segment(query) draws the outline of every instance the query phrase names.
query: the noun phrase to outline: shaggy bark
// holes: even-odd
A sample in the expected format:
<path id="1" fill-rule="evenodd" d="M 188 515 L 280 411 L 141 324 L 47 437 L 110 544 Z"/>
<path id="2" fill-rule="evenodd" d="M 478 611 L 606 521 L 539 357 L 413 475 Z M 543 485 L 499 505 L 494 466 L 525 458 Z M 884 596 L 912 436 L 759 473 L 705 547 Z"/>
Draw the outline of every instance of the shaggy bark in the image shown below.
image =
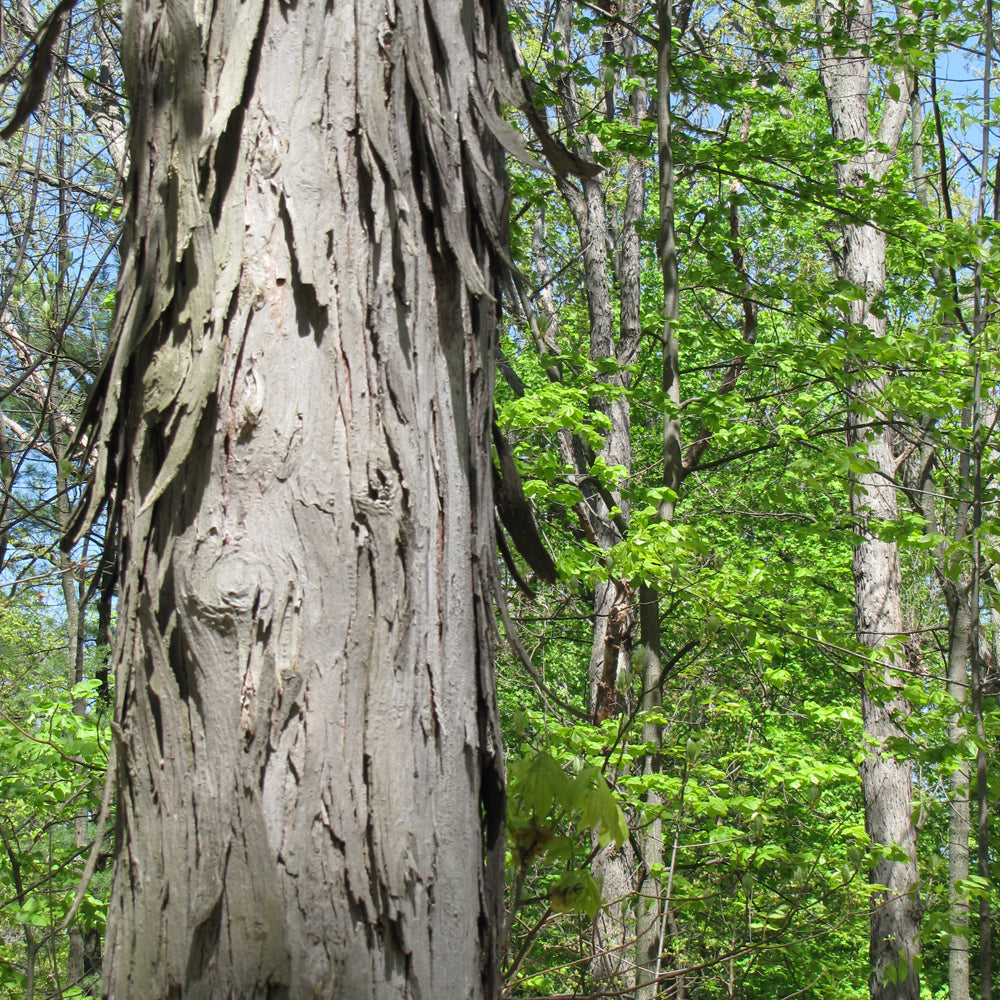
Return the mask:
<path id="1" fill-rule="evenodd" d="M 864 452 L 875 470 L 851 476 L 851 502 L 857 533 L 853 562 L 858 640 L 879 653 L 863 677 L 862 702 L 866 755 L 860 769 L 867 830 L 875 845 L 898 845 L 906 856 L 906 861 L 879 860 L 871 873 L 871 883 L 880 888 L 871 894 L 870 987 L 873 1000 L 919 1000 L 919 978 L 912 959 L 918 954 L 921 911 L 916 853 L 916 830 L 912 822 L 912 765 L 882 751 L 885 740 L 902 735 L 898 721 L 908 708 L 900 692 L 902 618 L 898 546 L 877 537 L 875 525 L 898 519 L 891 431 L 880 409 L 888 379 L 882 374 L 862 372 L 848 393 L 847 441 Z M 877 136 L 870 131 L 868 100 L 871 74 L 872 3 L 817 1 L 817 21 L 825 38 L 838 37 L 847 42 L 821 46 L 820 68 L 835 141 L 859 142 L 861 151 L 834 163 L 838 186 L 847 196 L 871 179 L 879 181 L 893 161 L 908 108 L 911 80 L 901 70 L 893 75 L 899 98 L 886 97 Z M 843 225 L 843 248 L 839 266 L 840 275 L 865 294 L 851 305 L 848 321 L 879 339 L 886 334 L 886 322 L 880 306 L 886 288 L 886 235 L 875 224 L 850 222 Z"/>
<path id="2" fill-rule="evenodd" d="M 136 0 L 125 8 L 123 55 L 134 116 L 130 137 L 129 202 L 114 352 L 100 380 L 99 472 L 87 517 L 107 494 L 118 498 L 122 576 L 115 651 L 120 840 L 108 924 L 104 992 L 112 997 L 493 997 L 502 901 L 504 793 L 489 646 L 488 564 L 492 556 L 490 433 L 497 282 L 505 233 L 497 101 L 524 103 L 501 8 L 486 0 L 282 5 Z"/>

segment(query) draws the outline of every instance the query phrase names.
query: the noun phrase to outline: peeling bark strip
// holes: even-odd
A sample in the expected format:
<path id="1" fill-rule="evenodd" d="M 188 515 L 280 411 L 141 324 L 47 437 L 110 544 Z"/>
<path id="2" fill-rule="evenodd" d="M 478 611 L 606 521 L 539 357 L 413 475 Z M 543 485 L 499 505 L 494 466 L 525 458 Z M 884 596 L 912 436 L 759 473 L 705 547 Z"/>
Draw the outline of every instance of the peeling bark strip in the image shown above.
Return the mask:
<path id="1" fill-rule="evenodd" d="M 496 105 L 523 96 L 500 7 L 489 0 L 345 0 L 336 4 L 135 0 L 125 6 L 123 51 L 132 106 L 130 200 L 114 351 L 94 393 L 102 450 L 90 515 L 113 487 L 120 504 L 123 570 L 116 647 L 120 841 L 109 919 L 104 995 L 125 998 L 419 997 L 459 999 L 493 997 L 502 896 L 504 794 L 489 642 L 488 566 L 493 543 L 490 450 L 496 293 L 503 256 L 505 197 Z"/>

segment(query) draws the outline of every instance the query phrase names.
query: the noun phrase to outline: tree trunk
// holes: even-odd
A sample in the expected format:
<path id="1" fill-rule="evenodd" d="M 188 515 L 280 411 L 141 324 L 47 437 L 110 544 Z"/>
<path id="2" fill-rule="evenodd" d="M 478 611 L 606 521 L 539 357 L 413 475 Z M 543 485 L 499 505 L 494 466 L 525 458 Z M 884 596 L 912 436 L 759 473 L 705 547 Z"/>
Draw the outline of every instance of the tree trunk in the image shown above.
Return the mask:
<path id="1" fill-rule="evenodd" d="M 887 384 L 885 375 L 861 373 L 848 394 L 847 443 L 860 449 L 874 466 L 874 470 L 851 476 L 851 505 L 857 532 L 853 561 L 857 631 L 860 642 L 873 650 L 873 660 L 863 676 L 862 707 L 866 753 L 860 772 L 867 830 L 875 846 L 897 845 L 904 851 L 907 861 L 878 860 L 871 874 L 872 884 L 881 888 L 871 894 L 870 985 L 873 1000 L 919 1000 L 919 977 L 912 960 L 918 954 L 921 911 L 916 853 L 916 830 L 912 822 L 912 765 L 881 751 L 886 739 L 902 735 L 897 721 L 907 710 L 897 670 L 903 630 L 898 547 L 877 537 L 877 523 L 895 521 L 898 515 L 891 428 L 884 422 L 881 406 Z M 860 150 L 834 163 L 837 184 L 847 197 L 870 180 L 879 181 L 893 161 L 907 113 L 912 81 L 901 69 L 893 73 L 897 96 L 886 96 L 875 144 L 869 122 L 873 10 L 871 0 L 817 0 L 817 22 L 827 42 L 820 47 L 820 69 L 835 141 L 860 144 Z M 865 295 L 852 303 L 847 320 L 876 338 L 885 336 L 886 324 L 881 304 L 886 288 L 886 235 L 874 224 L 845 222 L 839 274 Z"/>
<path id="2" fill-rule="evenodd" d="M 597 377 L 614 388 L 628 387 L 632 378 L 623 368 L 636 360 L 641 340 L 640 305 L 640 246 L 637 226 L 645 208 L 645 169 L 641 160 L 629 158 L 624 216 L 620 235 L 608 218 L 604 176 L 585 178 L 579 186 L 564 178 L 558 184 L 576 225 L 581 251 L 589 325 L 589 357 L 596 361 L 616 360 L 622 369 Z M 635 890 L 635 857 L 630 843 L 620 848 L 612 843 L 594 854 L 591 873 L 601 888 L 602 905 L 591 929 L 591 977 L 609 989 L 613 982 L 626 991 L 634 986 L 635 976 L 631 944 L 634 939 L 634 913 L 627 902 Z M 631 669 L 633 632 L 637 617 L 635 592 L 624 579 L 599 580 L 594 589 L 594 624 L 588 672 L 588 713 L 595 724 L 618 716 L 627 705 L 618 683 Z M 609 549 L 621 541 L 629 519 L 629 504 L 618 489 L 605 492 L 589 489 L 590 466 L 582 441 L 562 442 L 563 459 L 570 459 L 588 500 L 579 511 L 600 548 Z M 631 470 L 632 460 L 630 403 L 619 394 L 595 395 L 591 405 L 607 417 L 610 425 L 599 453 L 605 464 Z M 580 105 L 573 75 L 567 71 L 559 80 L 564 126 L 584 155 L 590 158 L 595 150 L 591 135 L 579 131 Z M 611 245 L 621 246 L 620 291 L 620 318 L 617 343 L 608 250 Z M 608 27 L 604 47 L 628 60 L 637 52 L 634 37 L 628 29 L 616 28 L 622 37 L 616 39 Z M 556 5 L 555 26 L 563 40 L 572 38 L 574 0 L 561 0 Z M 643 92 L 637 88 L 631 98 L 633 116 L 639 116 Z M 606 112 L 610 118 L 615 113 L 614 88 L 609 88 Z M 625 11 L 627 22 L 634 23 L 638 12 L 632 2 Z M 617 519 L 610 515 L 612 502 L 622 513 Z M 550 310 L 550 327 L 556 311 Z"/>
<path id="3" fill-rule="evenodd" d="M 976 759 L 977 815 L 977 874 L 988 890 L 979 898 L 979 956 L 981 1000 L 992 1000 L 992 924 L 990 898 L 992 893 L 989 836 L 989 796 L 983 704 L 983 661 L 981 647 L 981 604 L 983 485 L 982 462 L 984 440 L 984 418 L 982 400 L 982 357 L 986 325 L 995 296 L 988 287 L 983 289 L 983 262 L 977 257 L 973 270 L 974 334 L 970 345 L 973 362 L 973 390 L 970 451 L 972 487 L 972 578 L 970 582 L 970 612 L 971 704 L 980 743 Z M 987 192 L 992 187 L 992 222 L 1000 222 L 1000 172 L 995 172 L 990 185 L 989 162 L 991 127 L 988 115 L 983 121 L 977 217 L 984 220 Z M 991 111 L 993 104 L 991 89 L 995 40 L 992 0 L 984 0 L 984 58 L 982 107 Z"/>
<path id="4" fill-rule="evenodd" d="M 977 724 L 977 734 L 983 745 L 978 749 L 976 763 L 977 821 L 977 875 L 987 885 L 991 885 L 989 821 L 989 795 L 986 752 L 984 748 L 986 740 L 982 706 L 982 679 L 977 636 L 973 644 L 973 709 Z M 992 923 L 990 899 L 987 894 L 979 899 L 979 944 L 980 1000 L 992 1000 Z"/>
<path id="5" fill-rule="evenodd" d="M 949 633 L 947 691 L 960 707 L 948 720 L 948 739 L 950 744 L 959 749 L 949 777 L 949 826 L 948 849 L 949 891 L 949 920 L 958 933 L 952 933 L 949 942 L 949 1000 L 969 1000 L 969 899 L 962 885 L 969 875 L 969 841 L 971 829 L 970 800 L 971 767 L 963 745 L 969 733 L 963 719 L 969 708 L 969 655 L 971 651 L 972 613 L 967 590 L 945 580 L 949 616 Z"/>
<path id="6" fill-rule="evenodd" d="M 948 720 L 948 741 L 953 747 L 965 742 L 968 732 L 962 716 L 969 710 L 970 673 L 973 669 L 978 596 L 974 596 L 978 557 L 974 555 L 968 576 L 955 563 L 970 532 L 970 503 L 968 497 L 973 490 L 973 448 L 963 448 L 959 461 L 961 493 L 952 528 L 952 546 L 938 542 L 936 571 L 948 611 L 947 691 L 961 707 Z M 971 830 L 970 763 L 962 747 L 949 777 L 949 922 L 961 931 L 949 938 L 949 993 L 951 1000 L 968 1000 L 970 994 L 969 929 L 969 899 L 959 884 L 969 876 L 969 838 Z M 919 498 L 928 533 L 941 533 L 936 511 L 933 472 L 937 457 L 928 432 L 933 428 L 933 417 L 923 418 L 924 441 L 921 448 Z M 911 121 L 914 185 L 919 202 L 926 208 L 929 203 L 923 160 L 923 112 L 918 93 L 911 96 Z M 975 437 L 974 412 L 978 413 L 978 404 L 964 406 L 961 425 Z M 935 286 L 945 298 L 953 295 L 937 265 L 931 270 Z M 989 950 L 989 920 L 981 925 L 981 955 Z M 985 800 L 980 796 L 978 812 L 980 824 L 989 815 Z M 942 320 L 945 329 L 952 335 L 953 318 L 947 313 Z M 984 991 L 990 992 L 989 976 L 985 976 Z M 977 334 L 971 347 L 973 355 L 979 339 Z M 979 874 L 988 874 L 988 866 L 980 866 Z M 973 684 L 972 701 L 975 706 L 976 692 Z"/>
<path id="7" fill-rule="evenodd" d="M 493 547 L 490 467 L 493 355 L 505 195 L 494 107 L 515 86 L 503 9 L 486 2 L 286 4 L 136 0 L 125 11 L 123 50 L 132 109 L 128 217 L 113 360 L 104 376 L 100 466 L 120 497 L 122 582 L 115 650 L 119 792 L 119 845 L 108 924 L 104 993 L 119 998 L 492 997 L 502 910 L 504 792 L 489 645 L 488 567 Z"/>
<path id="8" fill-rule="evenodd" d="M 663 484 L 671 493 L 659 503 L 658 516 L 666 522 L 673 519 L 683 474 L 680 421 L 679 347 L 676 334 L 680 300 L 676 235 L 674 227 L 675 185 L 671 126 L 671 69 L 674 10 L 672 0 L 659 0 L 657 7 L 657 91 L 656 98 L 659 226 L 657 245 L 663 291 L 663 322 L 661 332 L 663 395 L 674 405 L 674 411 L 664 417 L 663 446 Z M 642 833 L 643 878 L 638 902 L 639 924 L 637 943 L 637 1000 L 650 1000 L 657 995 L 663 939 L 662 929 L 664 913 L 661 881 L 654 873 L 663 862 L 662 799 L 660 793 L 652 789 L 647 792 L 648 822 Z M 651 713 L 661 710 L 663 694 L 662 646 L 659 616 L 659 594 L 652 586 L 640 587 L 640 631 L 642 647 L 642 712 Z M 662 737 L 661 726 L 648 720 L 643 725 L 643 741 L 658 749 Z M 644 760 L 644 774 L 651 777 L 662 767 L 657 753 L 649 753 Z M 676 982 L 677 993 L 683 993 L 683 977 Z"/>
<path id="9" fill-rule="evenodd" d="M 878 539 L 870 523 L 897 520 L 896 490 L 892 483 L 894 467 L 888 428 L 873 430 L 863 426 L 870 418 L 870 406 L 884 393 L 884 378 L 854 384 L 848 418 L 848 443 L 863 445 L 878 471 L 852 476 L 851 503 L 858 534 L 853 560 L 856 618 L 859 641 L 880 653 L 881 665 L 868 668 L 863 679 L 862 711 L 867 754 L 860 769 L 867 830 L 874 846 L 900 846 L 908 861 L 879 860 L 870 874 L 872 885 L 884 887 L 871 895 L 870 961 L 872 965 L 871 992 L 874 1000 L 918 1000 L 920 983 L 912 960 L 919 951 L 919 932 L 922 913 L 916 857 L 916 830 L 912 821 L 912 764 L 881 751 L 886 740 L 904 735 L 897 722 L 909 709 L 899 690 L 903 684 L 895 668 L 901 664 L 899 638 L 903 632 L 899 554 L 896 544 Z M 865 266 L 863 260 L 853 257 L 849 238 L 847 260 Z M 882 276 L 884 282 L 884 241 L 882 237 Z M 858 402 L 864 406 L 866 416 L 859 416 Z M 866 227 L 872 235 L 881 236 L 871 227 Z"/>
<path id="10" fill-rule="evenodd" d="M 613 842 L 595 857 L 591 871 L 601 886 L 603 905 L 593 928 L 594 960 L 590 966 L 593 977 L 608 980 L 614 972 L 625 992 L 635 987 L 635 968 L 632 944 L 636 931 L 635 912 L 629 904 L 636 890 L 635 879 L 636 858 L 630 842 L 617 849 Z M 595 590 L 595 619 L 594 648 L 591 663 L 591 716 L 599 721 L 633 707 L 621 698 L 618 681 L 630 673 L 634 639 L 638 624 L 638 602 L 634 589 L 621 580 L 598 584 Z M 627 170 L 626 199 L 619 243 L 620 329 L 616 358 L 622 367 L 634 362 L 641 339 L 641 264 L 638 226 L 645 209 L 645 165 L 641 159 L 630 156 Z M 611 426 L 603 456 L 608 465 L 620 464 L 631 473 L 632 461 L 630 407 L 624 400 L 611 400 Z M 633 117 L 637 120 L 646 95 L 637 87 L 632 94 Z M 621 43 L 625 56 L 634 55 L 634 37 L 626 31 Z M 627 525 L 630 515 L 629 504 L 618 492 L 614 495 Z M 602 670 L 595 690 L 595 662 L 600 649 Z M 621 370 L 615 380 L 621 385 L 628 385 L 631 377 Z M 609 612 L 602 614 L 602 604 L 610 595 L 612 599 Z M 634 3 L 628 9 L 631 21 L 637 19 Z M 618 538 L 610 536 L 607 541 L 613 545 Z"/>

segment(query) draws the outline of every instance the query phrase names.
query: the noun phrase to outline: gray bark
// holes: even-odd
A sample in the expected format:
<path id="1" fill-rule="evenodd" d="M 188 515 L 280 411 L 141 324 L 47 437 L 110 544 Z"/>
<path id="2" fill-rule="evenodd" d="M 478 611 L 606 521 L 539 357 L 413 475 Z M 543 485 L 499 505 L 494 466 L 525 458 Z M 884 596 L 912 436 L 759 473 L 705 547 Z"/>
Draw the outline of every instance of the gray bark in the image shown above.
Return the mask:
<path id="1" fill-rule="evenodd" d="M 857 633 L 861 643 L 878 652 L 863 678 L 862 705 L 866 752 L 860 771 L 867 829 L 874 845 L 899 845 L 907 861 L 879 860 L 871 873 L 871 883 L 879 888 L 871 894 L 870 985 L 872 1000 L 919 1000 L 919 979 L 912 960 L 918 954 L 921 911 L 916 853 L 916 830 L 912 822 L 912 765 L 881 750 L 886 739 L 901 735 L 899 721 L 908 709 L 900 691 L 902 618 L 899 556 L 896 544 L 878 539 L 871 523 L 893 521 L 898 515 L 891 431 L 880 409 L 887 382 L 885 375 L 863 372 L 848 393 L 848 444 L 861 446 L 876 470 L 851 477 L 851 504 L 857 532 L 853 561 Z M 870 129 L 868 102 L 871 73 L 872 7 L 870 0 L 856 2 L 817 0 L 817 21 L 825 37 L 839 31 L 847 47 L 821 46 L 820 67 L 835 140 L 860 141 L 862 151 L 834 164 L 838 186 L 847 194 L 871 178 L 878 181 L 891 166 L 908 109 L 911 80 L 901 71 L 894 75 L 900 98 L 887 97 L 876 137 Z M 844 223 L 840 275 L 865 293 L 864 299 L 852 303 L 848 322 L 865 327 L 873 337 L 884 337 L 886 330 L 880 303 L 886 288 L 886 235 L 872 223 Z M 906 975 L 888 972 L 891 965 Z"/>
<path id="2" fill-rule="evenodd" d="M 488 3 L 215 4 L 136 0 L 124 12 L 126 78 L 134 114 L 129 143 L 131 212 L 127 222 L 114 353 L 102 379 L 100 479 L 88 513 L 112 486 L 120 503 L 122 579 L 115 650 L 120 839 L 109 915 L 104 990 L 108 997 L 372 997 L 477 998 L 494 996 L 497 940 L 501 928 L 504 799 L 489 643 L 488 568 L 493 546 L 490 469 L 493 356 L 505 193 L 494 106 L 518 95 L 503 10 Z"/>

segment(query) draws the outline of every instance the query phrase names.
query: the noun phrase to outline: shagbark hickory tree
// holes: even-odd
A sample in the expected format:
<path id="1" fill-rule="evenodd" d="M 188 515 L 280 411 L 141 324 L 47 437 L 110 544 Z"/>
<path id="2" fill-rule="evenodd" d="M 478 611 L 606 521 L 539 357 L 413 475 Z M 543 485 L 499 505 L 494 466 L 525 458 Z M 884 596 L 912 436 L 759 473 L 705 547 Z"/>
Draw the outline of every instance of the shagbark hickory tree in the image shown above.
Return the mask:
<path id="1" fill-rule="evenodd" d="M 506 233 L 499 101 L 525 104 L 526 92 L 508 42 L 504 6 L 491 0 L 308 2 L 132 0 L 124 12 L 125 73 L 132 106 L 127 218 L 113 349 L 95 392 L 101 451 L 89 513 L 106 497 L 117 506 L 121 528 L 119 628 L 114 651 L 120 840 L 109 916 L 104 990 L 112 997 L 485 997 L 493 995 L 502 899 L 504 792 L 489 645 L 488 567 L 493 551 L 490 439 L 498 285 Z"/>

